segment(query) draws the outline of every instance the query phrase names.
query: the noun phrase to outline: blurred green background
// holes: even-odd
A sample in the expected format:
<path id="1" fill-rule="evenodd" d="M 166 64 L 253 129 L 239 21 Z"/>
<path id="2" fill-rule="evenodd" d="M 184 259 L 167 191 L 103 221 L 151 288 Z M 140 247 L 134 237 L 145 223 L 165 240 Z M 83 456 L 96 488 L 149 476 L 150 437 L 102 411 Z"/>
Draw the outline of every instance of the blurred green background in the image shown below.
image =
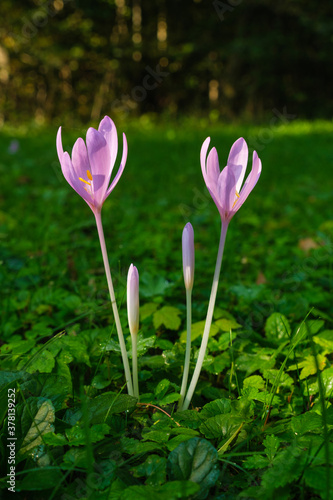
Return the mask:
<path id="1" fill-rule="evenodd" d="M 105 114 L 130 116 L 148 114 L 177 118 L 181 115 L 209 116 L 211 121 L 224 120 L 262 120 L 274 116 L 274 109 L 303 118 L 331 118 L 333 109 L 332 89 L 333 71 L 332 59 L 333 45 L 333 3 L 329 1 L 311 2 L 304 0 L 228 0 L 223 1 L 187 0 L 14 0 L 2 0 L 1 5 L 0 54 L 0 118 L 2 122 L 36 121 L 40 125 L 56 119 L 55 124 L 97 120 Z"/>

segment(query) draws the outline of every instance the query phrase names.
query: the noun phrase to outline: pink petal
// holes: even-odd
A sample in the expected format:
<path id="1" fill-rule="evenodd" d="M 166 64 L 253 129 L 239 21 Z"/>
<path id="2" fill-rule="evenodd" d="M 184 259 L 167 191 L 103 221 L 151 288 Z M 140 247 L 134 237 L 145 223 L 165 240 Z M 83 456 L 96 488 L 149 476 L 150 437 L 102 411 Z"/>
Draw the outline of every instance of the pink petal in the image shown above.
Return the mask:
<path id="1" fill-rule="evenodd" d="M 233 170 L 236 180 L 236 189 L 239 193 L 244 178 L 248 160 L 248 147 L 245 140 L 242 137 L 235 141 L 235 142 L 231 148 L 228 158 L 227 165 L 232 166 Z"/>
<path id="2" fill-rule="evenodd" d="M 219 177 L 218 184 L 218 200 L 220 205 L 223 211 L 223 215 L 226 216 L 231 210 L 235 201 L 236 195 L 236 179 L 232 167 L 226 166 L 222 171 Z"/>
<path id="3" fill-rule="evenodd" d="M 201 167 L 203 175 L 206 184 L 207 186 L 207 180 L 206 165 L 206 161 L 207 153 L 210 141 L 210 137 L 208 137 L 204 142 L 202 145 L 201 149 L 200 156 Z"/>
<path id="4" fill-rule="evenodd" d="M 99 125 L 98 131 L 103 135 L 109 147 L 111 160 L 111 171 L 113 168 L 114 164 L 116 160 L 118 149 L 118 140 L 116 127 L 113 121 L 107 116 L 105 116 Z"/>
<path id="5" fill-rule="evenodd" d="M 107 198 L 114 188 L 118 182 L 123 172 L 126 163 L 128 150 L 127 140 L 125 135 L 123 132 L 123 152 L 121 161 L 120 166 L 117 173 L 108 189 L 103 201 Z"/>
<path id="6" fill-rule="evenodd" d="M 219 176 L 220 174 L 220 170 L 218 158 L 218 156 L 215 146 L 210 152 L 207 159 L 207 168 L 206 172 L 207 176 L 207 182 L 211 188 L 214 186 L 216 190 L 216 188 L 218 181 Z"/>
<path id="7" fill-rule="evenodd" d="M 96 206 L 101 206 L 105 198 L 105 195 L 107 191 L 112 169 L 109 147 L 103 135 L 93 128 L 89 128 L 87 132 L 86 139 L 89 160 L 91 171 L 93 177 L 94 199 Z"/>
<path id="8" fill-rule="evenodd" d="M 252 169 L 246 180 L 246 181 L 240 193 L 240 196 L 235 205 L 233 213 L 239 210 L 239 209 L 246 200 L 248 196 L 255 186 L 260 176 L 262 168 L 261 160 L 259 158 L 255 150 L 253 153 Z"/>
<path id="9" fill-rule="evenodd" d="M 61 132 L 61 128 L 60 126 L 57 133 L 56 144 L 58 156 L 60 162 L 61 164 L 61 159 L 64 152 L 63 150 L 62 143 Z"/>
<path id="10" fill-rule="evenodd" d="M 91 202 L 92 201 L 91 197 L 84 188 L 84 184 L 79 180 L 77 175 L 75 171 L 71 160 L 69 154 L 65 152 L 60 160 L 62 171 L 64 176 L 67 181 L 76 192 L 87 202 L 89 206 L 93 209 Z"/>
<path id="11" fill-rule="evenodd" d="M 84 179 L 88 181 L 87 170 L 91 171 L 90 170 L 90 165 L 86 146 L 82 138 L 78 138 L 73 147 L 72 152 L 72 161 L 74 169 L 78 177 L 82 177 Z"/>

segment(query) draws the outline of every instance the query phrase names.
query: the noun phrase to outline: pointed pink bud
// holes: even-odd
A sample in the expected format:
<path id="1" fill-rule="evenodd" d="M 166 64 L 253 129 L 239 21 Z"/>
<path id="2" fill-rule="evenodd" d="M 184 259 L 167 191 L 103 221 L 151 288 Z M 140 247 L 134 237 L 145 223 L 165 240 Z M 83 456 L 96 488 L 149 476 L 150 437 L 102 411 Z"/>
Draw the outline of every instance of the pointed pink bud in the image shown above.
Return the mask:
<path id="1" fill-rule="evenodd" d="M 137 268 L 131 264 L 128 272 L 127 283 L 127 303 L 128 319 L 129 327 L 131 335 L 137 335 L 139 328 L 139 276 Z"/>
<path id="2" fill-rule="evenodd" d="M 194 249 L 194 232 L 191 223 L 187 223 L 183 229 L 182 238 L 182 245 L 183 265 L 183 269 L 185 288 L 188 290 L 192 290 L 193 286 L 194 278 L 195 254 Z"/>

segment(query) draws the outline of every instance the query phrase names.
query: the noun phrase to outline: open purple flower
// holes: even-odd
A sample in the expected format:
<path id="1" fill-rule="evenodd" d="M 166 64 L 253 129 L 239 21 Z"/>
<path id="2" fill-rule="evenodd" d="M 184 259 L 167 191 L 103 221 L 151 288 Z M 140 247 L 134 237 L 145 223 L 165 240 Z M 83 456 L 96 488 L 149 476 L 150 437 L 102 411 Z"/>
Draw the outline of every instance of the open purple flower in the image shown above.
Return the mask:
<path id="1" fill-rule="evenodd" d="M 204 142 L 201 149 L 200 157 L 203 176 L 207 187 L 220 213 L 222 221 L 229 222 L 245 201 L 259 179 L 261 171 L 261 161 L 255 151 L 253 152 L 252 169 L 245 182 L 242 188 L 248 159 L 248 148 L 245 140 L 241 137 L 235 142 L 231 148 L 227 162 L 227 166 L 220 172 L 218 157 L 216 149 L 212 148 L 207 157 L 207 153 L 210 141 L 209 136 Z"/>
<path id="2" fill-rule="evenodd" d="M 128 147 L 125 134 L 123 134 L 123 152 L 120 166 L 116 175 L 109 185 L 118 150 L 118 140 L 116 127 L 112 120 L 106 115 L 100 123 L 98 129 L 89 128 L 86 135 L 86 145 L 82 138 L 78 138 L 74 145 L 71 158 L 68 152 L 63 151 L 60 126 L 57 136 L 57 150 L 59 159 L 64 177 L 72 187 L 87 203 L 95 214 L 100 212 L 104 202 L 116 185 L 124 169 L 126 163 Z"/>

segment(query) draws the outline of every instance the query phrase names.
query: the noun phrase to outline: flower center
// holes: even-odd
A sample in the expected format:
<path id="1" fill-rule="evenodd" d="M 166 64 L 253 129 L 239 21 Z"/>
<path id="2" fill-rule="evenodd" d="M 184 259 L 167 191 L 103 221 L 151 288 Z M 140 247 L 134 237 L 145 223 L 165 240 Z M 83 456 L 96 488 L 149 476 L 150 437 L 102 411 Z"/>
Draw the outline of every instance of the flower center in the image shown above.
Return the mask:
<path id="1" fill-rule="evenodd" d="M 236 199 L 232 207 L 233 209 L 235 205 L 237 203 L 238 199 L 240 196 L 238 192 L 237 193 L 237 189 L 235 193 L 236 195 Z"/>
<path id="2" fill-rule="evenodd" d="M 87 178 L 90 180 L 88 181 L 80 177 L 79 176 L 79 180 L 85 184 L 84 188 L 91 196 L 93 199 L 93 178 L 91 173 L 88 169 L 87 172 Z"/>

